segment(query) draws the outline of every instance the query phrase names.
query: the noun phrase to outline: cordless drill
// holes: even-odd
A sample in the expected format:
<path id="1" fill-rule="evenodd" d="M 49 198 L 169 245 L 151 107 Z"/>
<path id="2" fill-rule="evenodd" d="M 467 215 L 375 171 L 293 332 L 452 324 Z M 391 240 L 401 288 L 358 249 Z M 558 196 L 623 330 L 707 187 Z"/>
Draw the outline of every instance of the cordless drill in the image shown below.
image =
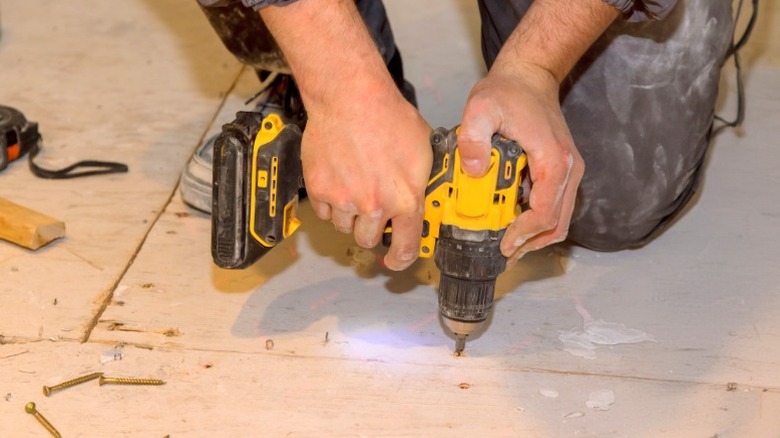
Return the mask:
<path id="1" fill-rule="evenodd" d="M 444 323 L 456 336 L 456 355 L 463 351 L 466 339 L 486 320 L 492 307 L 496 278 L 505 270 L 506 258 L 500 253 L 500 242 L 506 228 L 520 212 L 521 185 L 526 165 L 526 156 L 516 142 L 494 134 L 488 173 L 480 178 L 474 178 L 462 172 L 457 144 L 458 129 L 437 128 L 431 135 L 433 166 L 426 191 L 423 230 L 419 256 L 426 258 L 433 256 L 441 275 L 439 285 L 439 307 Z M 299 192 L 304 186 L 300 157 L 301 131 L 295 124 L 285 124 L 275 113 L 265 117 L 255 112 L 240 112 L 232 123 L 225 125 L 215 143 L 214 158 L 212 226 L 212 256 L 217 265 L 224 268 L 245 268 L 258 260 L 295 231 L 301 223 L 296 214 Z M 387 227 L 386 238 L 391 235 Z"/>

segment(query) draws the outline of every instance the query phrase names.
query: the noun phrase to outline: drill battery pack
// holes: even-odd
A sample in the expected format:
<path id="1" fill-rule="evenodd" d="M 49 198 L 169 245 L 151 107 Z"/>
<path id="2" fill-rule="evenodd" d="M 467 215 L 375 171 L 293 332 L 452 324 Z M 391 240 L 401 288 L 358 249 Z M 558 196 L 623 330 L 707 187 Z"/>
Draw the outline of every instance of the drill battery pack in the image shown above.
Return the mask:
<path id="1" fill-rule="evenodd" d="M 299 192 L 303 185 L 302 168 L 300 158 L 301 130 L 296 124 L 285 124 L 277 114 L 264 115 L 254 112 L 239 112 L 233 122 L 224 126 L 214 145 L 212 216 L 212 258 L 219 267 L 231 269 L 245 268 L 257 261 L 283 240 L 291 235 L 300 224 L 296 214 Z"/>

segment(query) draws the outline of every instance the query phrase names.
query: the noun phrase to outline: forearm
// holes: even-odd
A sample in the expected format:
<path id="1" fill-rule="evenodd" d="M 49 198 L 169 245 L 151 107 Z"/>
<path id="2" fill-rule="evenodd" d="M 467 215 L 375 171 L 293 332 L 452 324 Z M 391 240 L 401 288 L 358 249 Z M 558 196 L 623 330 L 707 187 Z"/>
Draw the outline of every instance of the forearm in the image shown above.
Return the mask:
<path id="1" fill-rule="evenodd" d="M 536 0 L 503 46 L 491 70 L 506 71 L 514 71 L 528 64 L 538 66 L 549 72 L 560 83 L 566 76 L 583 54 L 620 14 L 619 10 L 607 4 L 602 0 Z"/>
<path id="2" fill-rule="evenodd" d="M 283 51 L 301 92 L 305 105 L 310 112 L 317 112 L 319 107 L 332 106 L 334 102 L 345 101 L 346 97 L 367 97 L 396 91 L 394 84 L 381 57 L 352 0 L 332 0 L 324 7 L 321 2 L 302 0 L 283 7 L 270 6 L 261 10 L 261 15 Z"/>

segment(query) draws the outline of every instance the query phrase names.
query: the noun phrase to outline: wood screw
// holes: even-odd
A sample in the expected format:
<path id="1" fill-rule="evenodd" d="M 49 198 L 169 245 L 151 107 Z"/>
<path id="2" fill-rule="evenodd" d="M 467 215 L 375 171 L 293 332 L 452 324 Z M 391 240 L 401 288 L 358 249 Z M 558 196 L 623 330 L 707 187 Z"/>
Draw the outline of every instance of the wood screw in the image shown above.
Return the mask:
<path id="1" fill-rule="evenodd" d="M 97 372 L 86 375 L 70 380 L 64 382 L 50 387 L 48 386 L 43 386 L 43 391 L 44 395 L 48 397 L 53 393 L 73 386 L 93 380 L 97 379 L 104 374 L 100 372 Z"/>
<path id="2" fill-rule="evenodd" d="M 30 402 L 26 404 L 25 409 L 26 412 L 33 415 L 39 423 L 51 433 L 54 437 L 61 438 L 61 435 L 45 417 L 36 410 L 36 406 L 34 402 Z"/>
<path id="3" fill-rule="evenodd" d="M 149 379 L 127 378 L 106 377 L 102 375 L 99 378 L 99 385 L 102 386 L 106 384 L 129 385 L 164 385 L 165 381 L 157 379 Z"/>

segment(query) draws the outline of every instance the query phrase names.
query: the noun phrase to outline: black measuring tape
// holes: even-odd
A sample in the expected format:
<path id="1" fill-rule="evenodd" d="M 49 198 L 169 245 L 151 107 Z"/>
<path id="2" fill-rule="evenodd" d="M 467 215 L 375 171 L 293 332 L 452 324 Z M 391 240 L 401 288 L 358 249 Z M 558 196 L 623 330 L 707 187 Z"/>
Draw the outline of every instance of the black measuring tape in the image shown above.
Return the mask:
<path id="1" fill-rule="evenodd" d="M 29 154 L 29 167 L 33 174 L 41 178 L 50 179 L 66 179 L 94 175 L 124 173 L 128 171 L 128 166 L 122 163 L 91 160 L 80 161 L 62 169 L 57 170 L 43 169 L 34 162 L 34 158 L 40 153 L 42 138 L 38 129 L 38 124 L 34 122 L 29 122 L 21 112 L 13 108 L 0 105 L 0 171 L 6 168 L 10 162 L 21 158 Z"/>

